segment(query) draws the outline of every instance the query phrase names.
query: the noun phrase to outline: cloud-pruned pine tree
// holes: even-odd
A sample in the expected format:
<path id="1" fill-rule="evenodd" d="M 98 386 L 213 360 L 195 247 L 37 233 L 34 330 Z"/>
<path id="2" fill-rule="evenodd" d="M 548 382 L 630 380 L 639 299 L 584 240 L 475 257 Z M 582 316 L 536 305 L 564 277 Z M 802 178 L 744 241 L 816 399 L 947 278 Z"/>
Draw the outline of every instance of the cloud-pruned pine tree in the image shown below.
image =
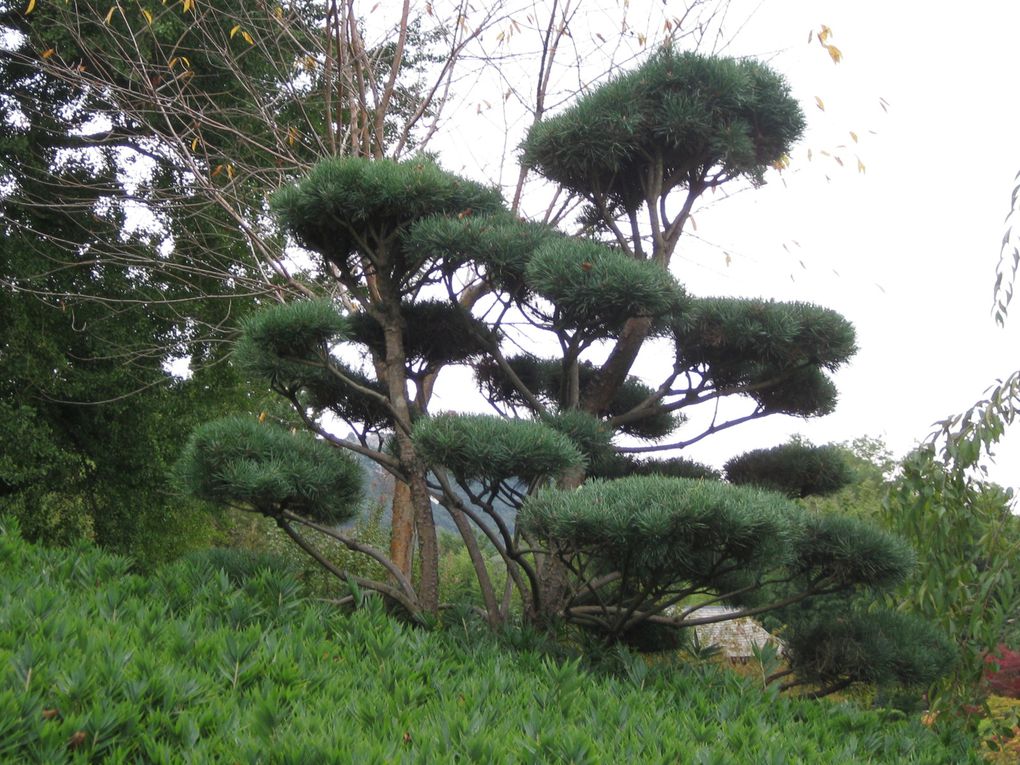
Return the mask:
<path id="1" fill-rule="evenodd" d="M 524 619 L 540 623 L 565 620 L 611 641 L 627 640 L 642 628 L 675 629 L 744 614 L 760 614 L 819 598 L 847 597 L 894 586 L 908 574 L 914 558 L 901 541 L 858 520 L 805 512 L 780 493 L 722 482 L 709 470 L 683 459 L 635 460 L 630 454 L 679 449 L 717 431 L 772 414 L 815 416 L 831 412 L 837 396 L 829 375 L 855 353 L 854 328 L 834 311 L 801 303 L 692 297 L 669 270 L 671 257 L 696 200 L 703 192 L 743 178 L 757 184 L 799 137 L 805 120 L 781 77 L 762 64 L 663 49 L 638 68 L 580 98 L 574 106 L 534 127 L 523 144 L 523 163 L 586 204 L 581 231 L 572 235 L 511 217 L 497 191 L 446 172 L 426 156 L 403 161 L 331 158 L 273 197 L 271 206 L 294 241 L 318 256 L 321 277 L 342 300 L 278 305 L 244 325 L 236 359 L 288 400 L 322 443 L 370 457 L 408 487 L 418 548 L 418 575 L 391 561 L 394 582 L 370 585 L 392 593 L 414 614 L 438 610 L 438 557 L 433 502 L 451 513 L 471 557 L 489 622 L 504 622 L 517 602 Z M 494 415 L 429 411 L 439 372 L 457 364 L 471 366 Z M 314 546 L 298 529 L 322 531 L 326 505 L 304 504 L 305 517 L 281 501 L 256 502 L 240 493 L 229 501 L 282 521 L 306 550 Z M 723 397 L 746 400 L 749 413 L 672 441 L 688 407 L 713 406 Z M 661 378 L 648 385 L 630 372 L 648 338 L 673 351 Z M 496 592 L 478 537 L 490 544 L 504 564 L 517 601 Z M 327 409 L 346 423 L 358 440 L 341 440 L 327 430 L 320 416 Z M 186 458 L 194 474 L 217 453 L 202 448 L 200 432 Z M 733 605 L 732 614 L 711 616 L 701 609 L 712 602 Z M 502 503 L 520 510 L 514 529 L 497 510 Z M 621 433 L 644 443 L 636 448 L 614 441 Z M 770 471 L 792 467 L 779 459 Z"/>

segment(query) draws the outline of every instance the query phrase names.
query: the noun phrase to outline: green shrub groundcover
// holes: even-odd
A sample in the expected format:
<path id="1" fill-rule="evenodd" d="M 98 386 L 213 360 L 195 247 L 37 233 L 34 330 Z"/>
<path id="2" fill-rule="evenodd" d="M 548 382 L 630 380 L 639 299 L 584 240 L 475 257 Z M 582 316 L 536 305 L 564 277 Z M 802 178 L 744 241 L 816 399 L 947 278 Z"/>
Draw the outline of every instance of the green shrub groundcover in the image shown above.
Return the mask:
<path id="1" fill-rule="evenodd" d="M 642 659 L 626 657 L 619 675 L 596 674 L 533 649 L 511 650 L 491 636 L 464 639 L 464 627 L 427 631 L 395 623 L 372 601 L 351 615 L 303 597 L 301 583 L 284 567 L 255 567 L 246 577 L 217 568 L 216 558 L 193 556 L 145 578 L 130 573 L 130 561 L 86 547 L 58 550 L 35 547 L 21 540 L 14 523 L 0 521 L 0 763 L 501 763 L 956 763 L 972 761 L 967 751 L 952 751 L 919 722 L 847 705 L 778 699 L 746 679 L 708 665 L 672 669 L 646 665 Z"/>

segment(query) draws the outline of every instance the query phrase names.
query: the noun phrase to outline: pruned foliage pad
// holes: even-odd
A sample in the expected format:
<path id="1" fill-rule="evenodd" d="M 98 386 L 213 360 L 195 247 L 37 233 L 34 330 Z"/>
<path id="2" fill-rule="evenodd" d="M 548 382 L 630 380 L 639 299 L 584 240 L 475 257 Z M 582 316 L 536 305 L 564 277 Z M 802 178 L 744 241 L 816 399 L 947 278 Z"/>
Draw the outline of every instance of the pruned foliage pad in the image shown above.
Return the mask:
<path id="1" fill-rule="evenodd" d="M 787 560 L 802 533 L 802 521 L 796 508 L 779 495 L 704 481 L 651 476 L 626 478 L 610 481 L 590 480 L 574 491 L 549 490 L 529 499 L 524 505 L 519 522 L 523 530 L 540 538 L 549 538 L 563 550 L 588 554 L 600 561 L 604 569 L 624 571 L 647 586 L 682 581 L 710 584 L 715 576 L 737 565 L 754 568 Z"/>
<path id="2" fill-rule="evenodd" d="M 354 517 L 358 513 L 362 487 L 361 467 L 346 454 L 305 432 L 293 433 L 275 424 L 258 422 L 249 417 L 232 417 L 212 422 L 200 427 L 192 434 L 177 467 L 183 485 L 195 496 L 215 503 L 247 509 L 272 516 L 286 510 L 326 523 L 339 523 Z"/>
<path id="3" fill-rule="evenodd" d="M 353 157 L 340 157 L 322 161 L 298 184 L 280 190 L 272 198 L 272 208 L 299 244 L 320 254 L 353 281 L 362 269 L 356 254 L 370 252 L 375 268 L 400 283 L 414 278 L 429 253 L 404 247 L 400 235 L 415 222 L 436 215 L 468 215 L 499 212 L 502 208 L 500 192 L 442 170 L 430 159 L 422 157 L 400 162 Z"/>
<path id="4" fill-rule="evenodd" d="M 804 117 L 783 78 L 758 61 L 705 56 L 663 48 L 634 72 L 627 73 L 578 100 L 570 109 L 533 127 L 524 143 L 523 162 L 545 176 L 582 195 L 606 194 L 624 210 L 635 210 L 646 198 L 642 186 L 649 157 L 661 162 L 664 182 L 679 185 L 711 169 L 759 181 L 766 167 L 780 158 L 804 130 Z"/>
<path id="5" fill-rule="evenodd" d="M 418 420 L 412 437 L 422 454 L 430 463 L 447 468 L 460 479 L 504 480 L 518 478 L 528 480 L 543 477 L 553 477 L 571 468 L 579 468 L 585 464 L 585 457 L 569 437 L 546 425 L 535 421 L 511 420 L 481 415 L 446 415 Z"/>
<path id="6" fill-rule="evenodd" d="M 831 494 L 841 489 L 853 480 L 853 473 L 841 449 L 835 446 L 816 446 L 806 443 L 795 441 L 790 443 L 767 449 L 753 450 L 730 460 L 725 464 L 726 478 L 732 483 L 740 485 L 753 485 L 780 492 L 792 498 Z"/>

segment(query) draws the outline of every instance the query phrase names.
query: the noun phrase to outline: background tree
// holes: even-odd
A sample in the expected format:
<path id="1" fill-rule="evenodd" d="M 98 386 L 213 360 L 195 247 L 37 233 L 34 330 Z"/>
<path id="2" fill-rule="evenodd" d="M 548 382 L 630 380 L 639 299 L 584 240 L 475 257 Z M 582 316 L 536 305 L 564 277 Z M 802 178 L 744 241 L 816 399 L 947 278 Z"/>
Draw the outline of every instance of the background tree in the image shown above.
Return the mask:
<path id="1" fill-rule="evenodd" d="M 915 542 L 921 563 L 916 573 L 895 596 L 902 610 L 918 614 L 940 625 L 959 645 L 960 659 L 953 672 L 933 693 L 933 701 L 941 709 L 951 710 L 984 696 L 982 681 L 985 655 L 1006 638 L 1011 621 L 1020 609 L 1020 524 L 1012 511 L 1013 495 L 984 479 L 980 463 L 988 456 L 1016 415 L 1020 398 L 1020 374 L 1015 374 L 989 391 L 988 396 L 964 413 L 941 422 L 929 440 L 905 459 L 886 503 L 884 515 L 887 525 Z"/>
<path id="2" fill-rule="evenodd" d="M 409 486 L 419 538 L 420 578 L 412 582 L 390 561 L 391 582 L 357 582 L 392 596 L 413 614 L 434 613 L 439 606 L 433 500 L 450 512 L 472 557 L 489 622 L 505 621 L 511 601 L 495 592 L 474 534 L 481 531 L 502 559 L 529 620 L 565 619 L 614 642 L 650 625 L 674 629 L 729 618 L 698 614 L 707 603 L 727 601 L 749 616 L 821 596 L 847 595 L 896 585 L 909 571 L 912 556 L 901 542 L 855 519 L 809 514 L 779 495 L 707 480 L 658 475 L 584 480 L 588 469 L 656 473 L 647 465 L 619 459 L 618 452 L 679 447 L 737 423 L 778 412 L 810 417 L 832 410 L 836 391 L 823 371 L 837 368 L 854 352 L 853 329 L 836 313 L 805 304 L 690 298 L 669 273 L 667 265 L 697 195 L 745 175 L 759 182 L 768 164 L 778 160 L 801 131 L 802 118 L 779 76 L 755 62 L 682 54 L 666 47 L 638 69 L 595 91 L 558 117 L 537 126 L 525 144 L 524 160 L 592 204 L 585 216 L 587 235 L 573 236 L 513 218 L 495 191 L 442 171 L 429 160 L 334 159 L 318 164 L 305 179 L 276 193 L 271 204 L 299 245 L 316 254 L 347 295 L 347 312 L 328 301 L 301 301 L 260 313 L 247 322 L 234 358 L 285 398 L 323 441 L 374 460 Z M 181 465 L 182 478 L 193 492 L 270 516 L 314 556 L 314 534 L 325 534 L 357 550 L 360 543 L 328 525 L 335 515 L 327 493 L 299 492 L 298 466 L 288 467 L 252 437 L 211 425 L 197 432 Z M 487 398 L 502 416 L 428 414 L 434 374 L 453 363 L 472 364 Z M 618 431 L 648 441 L 664 440 L 679 424 L 680 409 L 742 394 L 752 401 L 752 413 L 672 444 L 620 449 L 611 440 Z M 667 341 L 675 360 L 656 388 L 627 375 L 638 351 L 653 334 Z M 337 439 L 320 420 L 326 410 L 355 427 L 358 443 Z M 499 499 L 521 509 L 516 531 L 495 510 Z M 509 352 L 530 336 L 530 347 L 560 353 L 551 359 Z M 790 494 L 801 497 L 819 488 L 817 476 L 802 475 Z M 776 474 L 780 468 L 766 463 L 742 478 Z M 691 471 L 690 464 L 672 461 L 658 471 Z M 380 550 L 361 549 L 383 563 Z"/>

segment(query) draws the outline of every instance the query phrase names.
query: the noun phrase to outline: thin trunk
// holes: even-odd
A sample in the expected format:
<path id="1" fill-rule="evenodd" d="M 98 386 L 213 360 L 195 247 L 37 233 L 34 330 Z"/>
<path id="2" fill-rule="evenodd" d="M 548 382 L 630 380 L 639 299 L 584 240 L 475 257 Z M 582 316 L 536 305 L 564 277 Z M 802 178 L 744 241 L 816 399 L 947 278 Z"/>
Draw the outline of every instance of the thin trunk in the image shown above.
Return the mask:
<path id="1" fill-rule="evenodd" d="M 387 300 L 383 313 L 386 354 L 385 367 L 390 403 L 398 422 L 394 422 L 399 458 L 403 472 L 408 478 L 410 501 L 419 548 L 421 577 L 419 594 L 424 610 L 434 613 L 438 612 L 438 542 L 431 504 L 431 499 L 425 479 L 426 470 L 418 456 L 410 436 L 411 418 L 407 387 L 406 358 L 403 346 L 403 327 L 398 300 Z M 405 537 L 396 543 L 411 545 L 411 540 L 406 538 L 406 530 L 401 532 Z M 380 292 L 386 286 L 380 278 Z"/>
<path id="2" fill-rule="evenodd" d="M 392 515 L 390 549 L 390 557 L 405 576 L 410 576 L 412 564 L 412 545 L 414 533 L 414 512 L 409 484 L 395 478 L 393 497 L 391 507 Z"/>

